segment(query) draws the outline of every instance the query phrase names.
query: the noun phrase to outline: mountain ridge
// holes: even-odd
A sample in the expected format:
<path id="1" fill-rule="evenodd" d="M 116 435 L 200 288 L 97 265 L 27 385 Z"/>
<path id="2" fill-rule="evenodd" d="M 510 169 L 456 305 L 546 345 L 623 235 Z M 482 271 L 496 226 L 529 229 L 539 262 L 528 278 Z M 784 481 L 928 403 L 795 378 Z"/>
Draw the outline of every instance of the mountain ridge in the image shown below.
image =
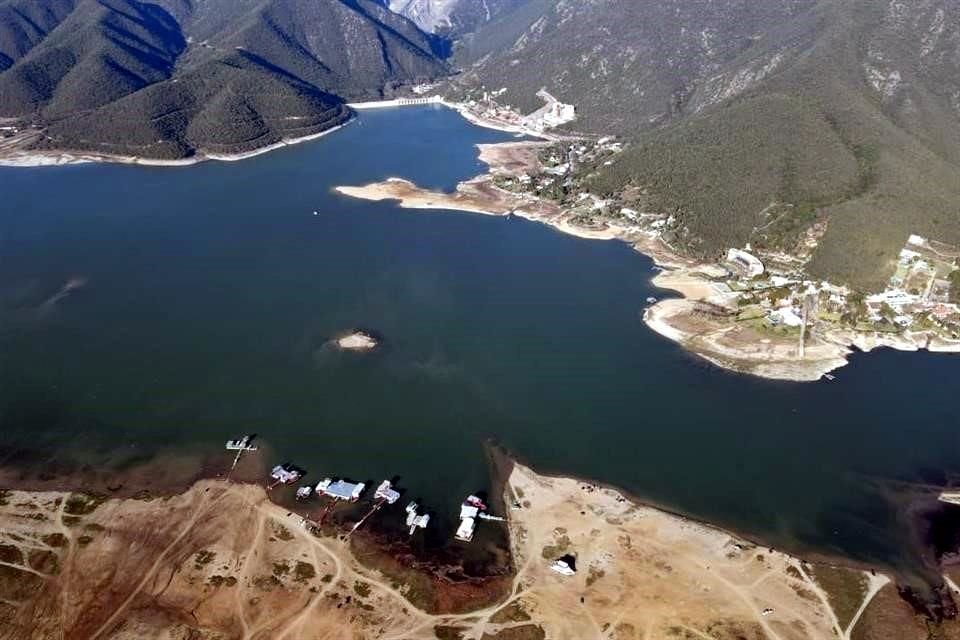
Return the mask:
<path id="1" fill-rule="evenodd" d="M 10 62 L 0 72 L 0 116 L 26 119 L 45 129 L 38 148 L 169 159 L 188 158 L 201 152 L 242 153 L 290 138 L 310 135 L 345 122 L 350 113 L 345 101 L 378 98 L 398 85 L 425 80 L 447 73 L 437 40 L 372 0 L 156 0 L 56 0 L 41 12 L 24 0 L 8 0 L 0 6 L 0 55 Z"/>
<path id="2" fill-rule="evenodd" d="M 449 83 L 449 94 L 462 100 L 477 96 L 483 87 L 505 89 L 499 100 L 527 111 L 539 106 L 535 94 L 543 86 L 560 100 L 577 105 L 579 119 L 570 126 L 584 132 L 619 135 L 630 145 L 612 166 L 591 167 L 590 187 L 612 199 L 633 187 L 647 194 L 637 205 L 676 216 L 677 224 L 668 239 L 687 253 L 708 257 L 748 243 L 788 246 L 816 221 L 827 225 L 809 268 L 812 274 L 869 289 L 884 284 L 908 235 L 915 233 L 957 244 L 960 240 L 960 8 L 957 0 L 876 1 L 864 0 L 778 0 L 771 2 L 684 0 L 605 0 L 529 2 L 500 19 L 510 30 L 494 21 L 461 42 L 456 55 L 463 72 Z M 781 214 L 790 233 L 776 237 L 760 232 Z"/>

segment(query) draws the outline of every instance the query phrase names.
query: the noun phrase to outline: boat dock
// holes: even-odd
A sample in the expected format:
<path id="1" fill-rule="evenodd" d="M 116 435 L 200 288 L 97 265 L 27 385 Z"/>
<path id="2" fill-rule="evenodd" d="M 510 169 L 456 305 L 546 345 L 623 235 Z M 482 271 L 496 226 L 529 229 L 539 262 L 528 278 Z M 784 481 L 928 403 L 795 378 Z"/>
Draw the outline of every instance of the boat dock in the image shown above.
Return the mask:
<path id="1" fill-rule="evenodd" d="M 455 534 L 455 538 L 463 542 L 471 542 L 474 536 L 477 518 L 488 521 L 505 521 L 505 518 L 491 515 L 487 513 L 487 505 L 478 497 L 474 495 L 469 495 L 461 505 L 460 514 L 460 524 Z"/>
<path id="2" fill-rule="evenodd" d="M 366 483 L 326 477 L 314 486 L 307 484 L 296 489 L 295 498 L 297 502 L 307 502 L 317 497 L 331 499 L 324 504 L 316 519 L 301 517 L 301 524 L 312 531 L 319 531 L 327 517 L 339 502 L 357 503 L 361 498 L 367 487 Z M 376 488 L 373 494 L 371 508 L 353 526 L 346 535 L 348 537 L 360 528 L 372 516 L 386 505 L 396 504 L 401 499 L 401 492 L 396 489 L 390 480 L 383 480 Z M 273 466 L 270 475 L 271 482 L 267 486 L 268 491 L 282 485 L 291 485 L 296 483 L 306 474 L 303 469 L 289 462 Z M 410 502 L 406 508 L 406 524 L 411 535 L 418 529 L 425 529 L 430 521 L 430 515 L 426 513 L 418 513 L 419 505 L 415 502 Z M 259 448 L 252 444 L 256 435 L 250 434 L 237 439 L 226 441 L 226 450 L 238 451 L 232 467 L 236 467 L 238 461 L 243 452 L 255 451 Z M 473 516 L 488 519 L 499 519 L 478 511 Z M 475 500 L 482 505 L 478 498 L 472 495 L 469 499 Z"/>
<path id="3" fill-rule="evenodd" d="M 290 463 L 284 463 L 273 468 L 270 475 L 274 482 L 267 487 L 269 491 L 280 485 L 292 484 L 298 481 L 303 476 L 303 471 Z"/>
<path id="4" fill-rule="evenodd" d="M 382 508 L 384 504 L 394 504 L 400 499 L 400 493 L 392 488 L 392 483 L 388 480 L 384 480 L 377 488 L 374 495 L 375 500 L 372 507 L 353 527 L 347 535 L 350 535 L 362 526 L 367 519 Z"/>
<path id="5" fill-rule="evenodd" d="M 406 510 L 407 513 L 406 524 L 409 528 L 409 535 L 412 536 L 417 528 L 424 529 L 426 528 L 430 519 L 430 514 L 418 514 L 419 505 L 415 502 L 412 502 L 407 505 Z"/>
<path id="6" fill-rule="evenodd" d="M 317 494 L 322 494 L 337 500 L 356 502 L 362 494 L 365 488 L 365 483 L 351 483 L 341 479 L 334 481 L 329 478 L 326 478 L 317 484 L 315 490 Z"/>
<path id="7" fill-rule="evenodd" d="M 228 440 L 225 446 L 226 450 L 237 452 L 232 465 L 228 474 L 232 473 L 239 461 L 241 456 L 244 452 L 255 452 L 259 448 L 252 443 L 256 436 L 255 434 L 248 434 L 239 439 Z"/>

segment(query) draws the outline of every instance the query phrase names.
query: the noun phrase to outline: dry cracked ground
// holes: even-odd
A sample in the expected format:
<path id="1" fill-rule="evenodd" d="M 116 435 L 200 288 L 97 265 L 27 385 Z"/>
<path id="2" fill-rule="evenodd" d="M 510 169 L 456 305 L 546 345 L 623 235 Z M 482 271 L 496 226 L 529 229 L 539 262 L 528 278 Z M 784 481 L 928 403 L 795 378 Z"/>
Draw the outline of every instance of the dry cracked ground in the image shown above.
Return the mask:
<path id="1" fill-rule="evenodd" d="M 299 518 L 269 501 L 262 487 L 209 480 L 197 483 L 187 493 L 166 498 L 109 500 L 68 492 L 0 492 L 0 639 L 62 638 L 165 639 L 455 639 L 470 640 L 604 639 L 769 640 L 926 638 L 926 628 L 898 598 L 886 579 L 857 571 L 809 565 L 794 558 L 754 546 L 727 533 L 631 503 L 616 492 L 569 479 L 542 477 L 518 464 L 509 477 L 510 524 L 516 569 L 512 584 L 498 603 L 470 613 L 429 615 L 407 600 L 411 586 L 358 563 L 348 540 L 313 535 L 298 525 Z M 565 553 L 575 555 L 577 574 L 567 578 L 550 570 L 550 563 Z"/>

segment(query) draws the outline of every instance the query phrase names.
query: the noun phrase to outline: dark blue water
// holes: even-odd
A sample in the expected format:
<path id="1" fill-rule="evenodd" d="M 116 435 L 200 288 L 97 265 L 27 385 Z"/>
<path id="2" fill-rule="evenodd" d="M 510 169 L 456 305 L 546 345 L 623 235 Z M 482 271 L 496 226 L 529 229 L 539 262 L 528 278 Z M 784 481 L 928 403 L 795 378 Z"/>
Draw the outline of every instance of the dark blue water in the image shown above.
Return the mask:
<path id="1" fill-rule="evenodd" d="M 234 164 L 211 163 L 176 169 L 100 166 L 0 170 L 0 447 L 47 450 L 54 459 L 132 447 L 141 457 L 169 448 L 216 452 L 229 435 L 260 432 L 279 458 L 292 458 L 317 477 L 340 474 L 362 479 L 401 475 L 403 486 L 441 512 L 487 481 L 480 442 L 492 436 L 543 469 L 587 476 L 625 487 L 642 497 L 776 543 L 909 567 L 917 560 L 905 546 L 906 529 L 878 488 L 890 480 L 913 482 L 960 469 L 959 357 L 884 352 L 856 357 L 832 384 L 787 384 L 728 374 L 703 363 L 646 329 L 640 318 L 651 275 L 651 262 L 620 243 L 580 240 L 532 223 L 460 213 L 403 211 L 392 204 L 349 200 L 330 192 L 338 184 L 362 184 L 396 174 L 444 190 L 481 171 L 473 144 L 508 139 L 504 134 L 477 129 L 445 109 L 413 108 L 365 113 L 359 121 L 321 140 Z M 374 329 L 387 338 L 384 350 L 369 356 L 333 353 L 323 345 L 332 335 L 356 326 Z M 87 283 L 51 305 L 46 302 L 73 276 Z"/>

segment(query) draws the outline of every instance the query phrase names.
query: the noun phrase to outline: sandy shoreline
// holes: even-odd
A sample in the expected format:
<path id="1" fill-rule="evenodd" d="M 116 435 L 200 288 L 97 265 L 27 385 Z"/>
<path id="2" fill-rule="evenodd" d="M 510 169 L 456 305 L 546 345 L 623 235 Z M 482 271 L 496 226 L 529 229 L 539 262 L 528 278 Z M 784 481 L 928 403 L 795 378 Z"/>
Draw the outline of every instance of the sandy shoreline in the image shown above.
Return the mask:
<path id="1" fill-rule="evenodd" d="M 859 586 L 860 614 L 841 621 L 831 604 L 831 593 L 814 578 L 815 567 L 789 555 L 759 547 L 731 533 L 633 502 L 619 491 L 570 478 L 544 476 L 516 462 L 506 473 L 504 489 L 511 549 L 513 574 L 479 581 L 447 581 L 387 550 L 373 558 L 363 535 L 355 540 L 344 537 L 344 528 L 312 533 L 300 527 L 298 514 L 272 502 L 262 486 L 204 479 L 168 499 L 102 499 L 59 491 L 6 493 L 0 507 L 0 544 L 4 552 L 4 572 L 0 572 L 0 606 L 13 602 L 14 609 L 0 611 L 0 618 L 24 635 L 155 637 L 160 628 L 186 636 L 191 629 L 233 636 L 240 621 L 275 638 L 293 629 L 324 637 L 383 636 L 421 640 L 436 639 L 435 628 L 456 628 L 469 638 L 523 625 L 553 638 L 595 637 L 599 624 L 614 631 L 610 638 L 626 638 L 642 627 L 661 637 L 678 624 L 701 634 L 720 625 L 733 636 L 823 640 L 848 637 L 867 604 L 890 579 L 855 570 L 841 570 Z M 576 555 L 576 575 L 560 576 L 550 566 L 563 553 Z M 133 635 L 109 635 L 124 628 Z M 41 565 L 37 548 L 47 554 Z"/>

